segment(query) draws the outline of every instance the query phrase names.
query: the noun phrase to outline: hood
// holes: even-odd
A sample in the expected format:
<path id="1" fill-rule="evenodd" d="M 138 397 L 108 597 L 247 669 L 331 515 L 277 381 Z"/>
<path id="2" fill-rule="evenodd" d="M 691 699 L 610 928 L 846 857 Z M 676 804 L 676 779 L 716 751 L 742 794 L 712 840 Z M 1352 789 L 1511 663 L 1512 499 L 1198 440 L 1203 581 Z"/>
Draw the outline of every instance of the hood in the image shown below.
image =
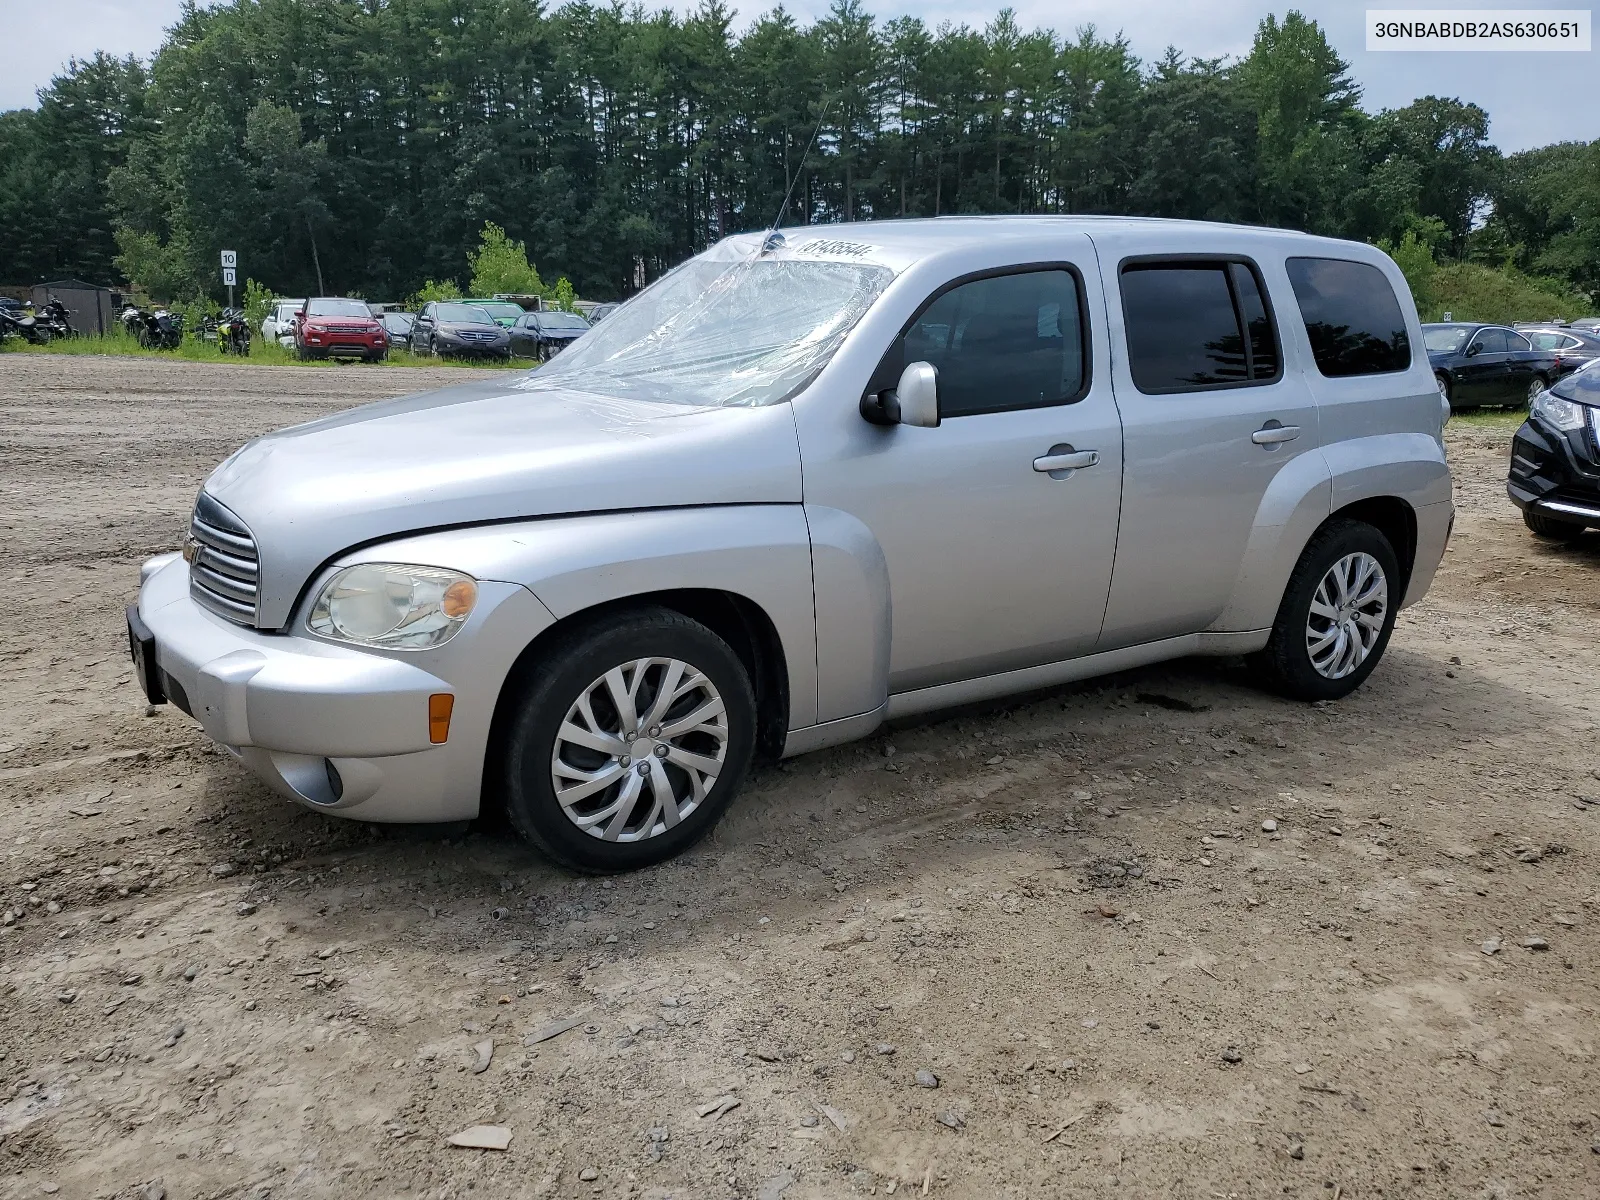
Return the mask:
<path id="1" fill-rule="evenodd" d="M 346 316 L 327 314 L 321 314 L 304 319 L 307 328 L 318 328 L 332 324 L 357 324 L 369 326 L 379 326 L 380 322 L 374 317 Z"/>
<path id="2" fill-rule="evenodd" d="M 204 490 L 242 520 L 256 540 L 260 564 L 258 625 L 281 629 L 310 575 L 330 559 L 355 546 L 427 529 L 588 512 L 716 504 L 799 503 L 802 494 L 796 429 L 789 405 L 721 408 L 608 398 L 575 391 L 523 391 L 514 386 L 527 377 L 516 373 L 492 382 L 477 382 L 361 407 L 255 439 L 228 459 L 207 480 Z"/>
<path id="3" fill-rule="evenodd" d="M 494 333 L 504 333 L 506 329 L 498 324 L 492 323 L 461 321 L 442 321 L 436 321 L 436 328 L 440 330 L 463 331 L 474 331 Z"/>

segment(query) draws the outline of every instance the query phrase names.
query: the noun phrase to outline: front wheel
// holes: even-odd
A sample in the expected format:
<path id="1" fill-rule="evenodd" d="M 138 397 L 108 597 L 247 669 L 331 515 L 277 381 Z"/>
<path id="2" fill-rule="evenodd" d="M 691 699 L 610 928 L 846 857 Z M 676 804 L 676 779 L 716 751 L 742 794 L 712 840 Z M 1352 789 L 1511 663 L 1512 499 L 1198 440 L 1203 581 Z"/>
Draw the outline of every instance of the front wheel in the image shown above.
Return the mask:
<path id="1" fill-rule="evenodd" d="M 1441 398 L 1448 404 L 1451 402 L 1451 385 L 1447 376 L 1442 373 L 1436 373 L 1435 376 L 1436 387 Z"/>
<path id="2" fill-rule="evenodd" d="M 1389 642 L 1401 597 L 1399 564 L 1390 541 L 1376 528 L 1360 521 L 1341 519 L 1324 526 L 1308 543 L 1287 585 L 1267 647 L 1255 657 L 1255 665 L 1270 687 L 1291 698 L 1313 701 L 1339 699 L 1355 690 L 1375 668 Z"/>
<path id="3" fill-rule="evenodd" d="M 1577 540 L 1584 532 L 1586 527 L 1581 524 L 1550 518 L 1528 510 L 1523 510 L 1523 517 L 1526 525 L 1531 532 L 1540 538 L 1560 542 L 1569 542 Z"/>
<path id="4" fill-rule="evenodd" d="M 561 864 L 583 871 L 605 873 L 641 868 L 666 860 L 695 843 L 711 829 L 742 785 L 753 754 L 757 710 L 748 672 L 734 651 L 709 628 L 675 611 L 653 608 L 613 616 L 574 631 L 553 645 L 525 679 L 503 737 L 504 792 L 510 821 L 520 834 Z"/>

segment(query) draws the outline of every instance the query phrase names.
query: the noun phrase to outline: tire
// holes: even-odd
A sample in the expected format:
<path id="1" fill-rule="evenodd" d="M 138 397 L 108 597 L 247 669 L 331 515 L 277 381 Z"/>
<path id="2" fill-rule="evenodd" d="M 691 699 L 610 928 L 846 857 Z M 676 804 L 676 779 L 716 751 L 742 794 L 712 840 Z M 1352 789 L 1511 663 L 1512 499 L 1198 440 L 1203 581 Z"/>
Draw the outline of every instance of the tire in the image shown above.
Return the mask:
<path id="1" fill-rule="evenodd" d="M 1571 542 L 1577 540 L 1585 531 L 1586 525 L 1550 518 L 1529 510 L 1523 510 L 1523 518 L 1528 529 L 1539 538 L 1560 542 Z"/>
<path id="2" fill-rule="evenodd" d="M 1536 376 L 1530 381 L 1524 406 L 1531 408 L 1532 404 L 1548 389 L 1548 382 L 1541 376 Z"/>
<path id="3" fill-rule="evenodd" d="M 1442 373 L 1436 373 L 1435 378 L 1436 386 L 1441 397 L 1448 403 L 1452 403 L 1452 390 L 1450 382 L 1447 376 Z"/>
<path id="4" fill-rule="evenodd" d="M 506 813 L 516 832 L 560 864 L 587 873 L 611 873 L 642 868 L 672 858 L 707 835 L 744 783 L 754 750 L 756 703 L 748 674 L 735 652 L 709 628 L 674 611 L 654 607 L 607 617 L 564 635 L 541 656 L 536 670 L 526 671 L 499 741 Z M 697 671 L 704 684 L 681 694 L 667 711 L 678 721 L 720 698 L 722 714 L 661 743 L 641 761 L 626 752 L 639 744 L 618 739 L 615 731 L 627 729 L 606 679 L 611 672 L 648 704 L 672 662 Z M 658 785 L 670 789 L 680 809 L 707 777 L 682 765 L 681 759 L 715 763 L 720 752 L 720 767 L 687 816 L 669 826 Z M 558 762 L 575 781 L 579 771 L 606 772 L 610 782 L 564 803 L 555 790 Z M 586 697 L 600 738 L 613 743 L 610 751 L 557 736 L 589 722 L 576 705 Z M 580 828 L 578 819 L 588 819 L 613 841 Z M 642 660 L 660 660 L 643 669 L 642 680 L 630 674 Z M 623 788 L 632 791 L 635 801 L 622 809 Z M 646 741 L 651 725 L 636 731 Z M 584 785 L 573 781 L 565 790 L 571 792 Z"/>
<path id="5" fill-rule="evenodd" d="M 387 357 L 387 350 L 380 350 L 367 356 L 366 362 L 377 364 L 384 362 Z"/>
<path id="6" fill-rule="evenodd" d="M 1360 521 L 1339 518 L 1323 526 L 1308 543 L 1288 582 L 1267 646 L 1253 660 L 1266 685 L 1288 697 L 1309 701 L 1340 699 L 1357 689 L 1377 665 L 1391 636 L 1401 597 L 1401 574 L 1393 546 L 1377 528 Z M 1354 566 L 1355 599 L 1370 593 L 1371 579 L 1360 573 L 1371 565 L 1382 575 L 1382 603 L 1360 604 L 1352 611 L 1341 606 L 1333 572 L 1339 566 Z M 1330 619 L 1313 610 L 1313 602 L 1347 615 L 1345 620 Z M 1313 630 L 1320 648 L 1317 661 L 1312 658 Z M 1364 650 L 1353 649 L 1349 634 L 1353 631 Z M 1331 645 L 1324 641 L 1329 633 L 1335 634 Z M 1378 618 L 1375 638 L 1371 620 Z"/>

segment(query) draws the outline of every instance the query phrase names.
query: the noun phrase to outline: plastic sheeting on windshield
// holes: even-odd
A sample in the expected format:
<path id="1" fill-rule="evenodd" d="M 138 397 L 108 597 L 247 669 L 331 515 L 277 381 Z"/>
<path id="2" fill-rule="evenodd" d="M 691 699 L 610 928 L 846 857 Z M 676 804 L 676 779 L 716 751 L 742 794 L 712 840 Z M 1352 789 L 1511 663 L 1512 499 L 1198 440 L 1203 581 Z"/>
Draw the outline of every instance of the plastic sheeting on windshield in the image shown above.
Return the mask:
<path id="1" fill-rule="evenodd" d="M 704 406 L 765 406 L 789 399 L 814 378 L 894 276 L 890 267 L 876 264 L 755 256 L 745 249 L 735 255 L 725 245 L 680 265 L 574 342 L 570 348 L 519 385 L 524 390 L 572 389 L 612 396 Z"/>

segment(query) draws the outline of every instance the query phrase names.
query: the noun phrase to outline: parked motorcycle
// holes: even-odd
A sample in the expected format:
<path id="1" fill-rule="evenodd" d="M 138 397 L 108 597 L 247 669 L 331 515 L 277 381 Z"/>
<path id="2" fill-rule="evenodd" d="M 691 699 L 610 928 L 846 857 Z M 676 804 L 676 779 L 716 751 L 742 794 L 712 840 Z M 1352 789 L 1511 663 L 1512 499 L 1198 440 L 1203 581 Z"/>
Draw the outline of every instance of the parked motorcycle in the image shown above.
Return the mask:
<path id="1" fill-rule="evenodd" d="M 183 317 L 163 308 L 148 310 L 131 304 L 123 310 L 120 319 L 125 329 L 143 349 L 174 350 L 180 346 L 183 332 Z"/>
<path id="2" fill-rule="evenodd" d="M 34 311 L 36 326 L 48 329 L 53 338 L 63 338 L 75 336 L 76 332 L 70 324 L 68 311 L 62 302 L 52 296 L 48 302 Z"/>
<path id="3" fill-rule="evenodd" d="M 250 352 L 250 331 L 242 309 L 225 308 L 220 315 L 206 318 L 202 326 L 201 335 L 205 340 L 216 341 L 222 353 L 248 356 Z"/>
<path id="4" fill-rule="evenodd" d="M 33 344 L 48 344 L 52 337 L 52 330 L 47 326 L 39 324 L 37 318 L 18 309 L 0 308 L 0 340 L 9 337 L 20 337 Z"/>

